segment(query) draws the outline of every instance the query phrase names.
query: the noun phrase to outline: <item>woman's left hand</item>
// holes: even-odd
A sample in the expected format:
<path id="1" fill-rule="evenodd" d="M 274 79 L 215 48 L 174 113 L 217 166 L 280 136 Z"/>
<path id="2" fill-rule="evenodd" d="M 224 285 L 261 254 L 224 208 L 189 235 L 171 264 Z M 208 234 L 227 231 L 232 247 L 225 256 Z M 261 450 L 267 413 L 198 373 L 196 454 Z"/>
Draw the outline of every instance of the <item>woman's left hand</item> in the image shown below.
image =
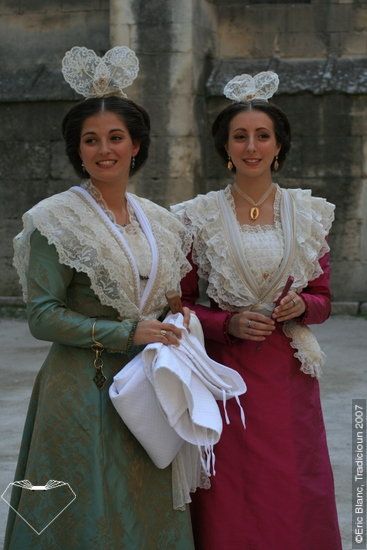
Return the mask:
<path id="1" fill-rule="evenodd" d="M 291 290 L 287 294 L 281 301 L 279 305 L 273 310 L 272 318 L 278 322 L 282 322 L 290 320 L 301 316 L 305 312 L 306 308 L 305 302 L 300 295 L 295 292 Z"/>

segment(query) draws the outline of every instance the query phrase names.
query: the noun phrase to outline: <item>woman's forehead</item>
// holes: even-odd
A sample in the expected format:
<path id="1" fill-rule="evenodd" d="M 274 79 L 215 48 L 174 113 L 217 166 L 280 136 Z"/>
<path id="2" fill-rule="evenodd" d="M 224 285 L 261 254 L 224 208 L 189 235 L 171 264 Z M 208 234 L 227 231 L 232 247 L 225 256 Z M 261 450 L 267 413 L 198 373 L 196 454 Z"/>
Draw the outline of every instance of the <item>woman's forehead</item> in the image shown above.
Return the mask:
<path id="1" fill-rule="evenodd" d="M 250 111 L 243 111 L 234 116 L 230 122 L 230 126 L 231 130 L 242 129 L 263 129 L 274 130 L 273 120 L 265 113 L 259 110 L 252 110 Z"/>

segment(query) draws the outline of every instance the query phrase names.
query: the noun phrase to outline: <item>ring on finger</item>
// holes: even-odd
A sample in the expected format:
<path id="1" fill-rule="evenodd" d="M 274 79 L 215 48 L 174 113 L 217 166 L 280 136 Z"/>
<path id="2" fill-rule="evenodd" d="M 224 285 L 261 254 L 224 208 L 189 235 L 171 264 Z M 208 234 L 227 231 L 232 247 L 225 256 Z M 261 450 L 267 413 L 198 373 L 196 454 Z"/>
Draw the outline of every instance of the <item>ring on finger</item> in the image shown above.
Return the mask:
<path id="1" fill-rule="evenodd" d="M 247 327 L 250 328 L 252 324 L 252 321 L 249 319 L 247 322 Z"/>
<path id="2" fill-rule="evenodd" d="M 160 333 L 162 336 L 166 336 L 167 335 L 167 331 L 163 329 L 162 330 L 161 328 Z"/>
<path id="3" fill-rule="evenodd" d="M 296 305 L 297 305 L 295 300 L 292 298 L 291 302 L 292 301 L 294 307 L 296 307 Z"/>

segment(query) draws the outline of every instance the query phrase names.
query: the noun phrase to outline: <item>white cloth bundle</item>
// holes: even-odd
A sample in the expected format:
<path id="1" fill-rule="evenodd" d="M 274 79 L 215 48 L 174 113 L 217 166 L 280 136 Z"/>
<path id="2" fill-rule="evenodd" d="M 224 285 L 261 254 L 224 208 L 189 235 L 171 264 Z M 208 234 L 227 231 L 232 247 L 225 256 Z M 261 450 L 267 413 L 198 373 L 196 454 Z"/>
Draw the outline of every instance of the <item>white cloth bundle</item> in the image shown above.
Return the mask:
<path id="1" fill-rule="evenodd" d="M 190 499 L 189 492 L 206 483 L 207 478 L 214 469 L 213 445 L 219 441 L 223 429 L 221 416 L 216 400 L 226 400 L 234 396 L 239 403 L 238 396 L 246 392 L 246 385 L 239 373 L 209 358 L 203 346 L 203 337 L 200 323 L 195 314 L 191 316 L 189 333 L 183 326 L 183 316 L 179 313 L 167 315 L 165 321 L 178 327 L 183 331 L 179 346 L 168 346 L 158 343 L 150 344 L 116 375 L 110 389 L 110 397 L 117 411 L 124 422 L 141 444 L 157 467 L 165 468 L 173 461 L 173 482 L 174 508 L 182 508 Z M 244 413 L 240 406 L 242 419 L 244 424 Z M 201 450 L 207 456 L 205 461 Z"/>

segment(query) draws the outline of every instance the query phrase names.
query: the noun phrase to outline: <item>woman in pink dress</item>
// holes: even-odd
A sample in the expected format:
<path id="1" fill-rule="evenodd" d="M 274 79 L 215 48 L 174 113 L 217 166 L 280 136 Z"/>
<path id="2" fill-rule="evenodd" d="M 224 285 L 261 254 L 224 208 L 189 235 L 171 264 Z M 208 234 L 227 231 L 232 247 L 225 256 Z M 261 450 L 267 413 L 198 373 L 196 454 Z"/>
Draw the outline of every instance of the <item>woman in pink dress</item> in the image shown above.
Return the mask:
<path id="1" fill-rule="evenodd" d="M 329 249 L 326 239 L 334 217 L 334 206 L 322 198 L 312 197 L 310 190 L 280 188 L 273 180 L 273 174 L 282 167 L 290 147 L 290 127 L 285 113 L 266 100 L 277 90 L 278 80 L 276 73 L 266 72 L 251 78 L 248 74 L 237 77 L 226 85 L 225 95 L 235 101 L 218 115 L 212 129 L 216 149 L 234 176 L 234 182 L 223 190 L 207 193 L 172 208 L 192 231 L 193 239 L 192 257 L 193 269 L 182 282 L 184 303 L 195 310 L 203 326 L 208 353 L 216 360 L 238 371 L 245 380 L 248 390 L 241 400 L 246 416 L 246 430 L 242 426 L 236 403 L 228 402 L 227 409 L 230 419 L 216 448 L 216 474 L 211 480 L 212 488 L 208 491 L 199 490 L 193 496 L 192 517 L 197 550 L 341 550 L 341 544 L 335 502 L 333 478 L 329 457 L 320 401 L 318 377 L 325 357 L 308 325 L 325 321 L 330 314 Z M 206 281 L 210 307 L 197 304 L 199 277 Z M 276 307 L 275 302 L 284 288 L 289 276 L 293 277 L 292 286 Z"/>

